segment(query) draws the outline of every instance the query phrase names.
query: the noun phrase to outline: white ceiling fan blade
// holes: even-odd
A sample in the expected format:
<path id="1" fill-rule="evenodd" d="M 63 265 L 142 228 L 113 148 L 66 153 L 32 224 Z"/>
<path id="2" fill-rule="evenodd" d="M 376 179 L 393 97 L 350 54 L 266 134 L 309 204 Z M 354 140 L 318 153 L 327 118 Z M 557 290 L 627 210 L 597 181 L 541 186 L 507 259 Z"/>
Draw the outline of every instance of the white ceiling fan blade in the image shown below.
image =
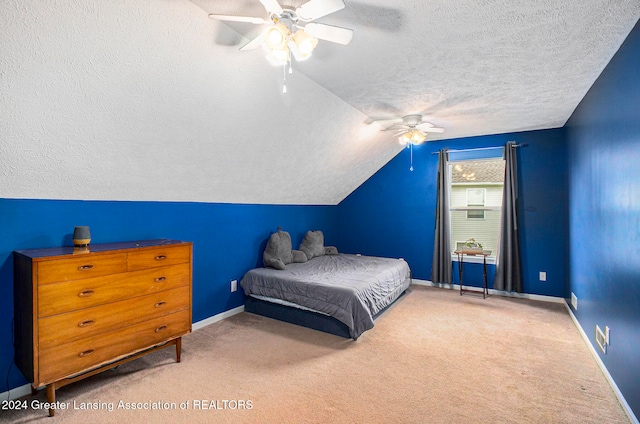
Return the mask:
<path id="1" fill-rule="evenodd" d="M 419 128 L 420 131 L 428 133 L 442 133 L 444 132 L 444 128 L 435 127 L 431 126 L 433 127 L 427 127 Z"/>
<path id="2" fill-rule="evenodd" d="M 401 124 L 394 124 L 390 126 L 381 130 L 382 131 L 400 131 L 405 132 L 410 128 L 406 126 Z"/>
<path id="3" fill-rule="evenodd" d="M 392 123 L 390 122 L 396 123 L 400 123 L 402 122 L 402 118 L 386 117 L 372 117 L 367 119 L 366 123 L 371 123 L 375 122 L 382 123 Z"/>
<path id="4" fill-rule="evenodd" d="M 435 127 L 436 126 L 429 122 L 422 122 L 420 123 L 414 126 L 414 127 L 421 130 Z"/>
<path id="5" fill-rule="evenodd" d="M 415 128 L 424 132 L 440 133 L 444 132 L 444 128 L 441 128 L 435 127 L 435 125 L 429 122 L 422 122 L 416 125 L 415 124 Z M 420 118 L 421 122 L 422 118 Z"/>
<path id="6" fill-rule="evenodd" d="M 277 0 L 259 0 L 263 5 L 267 11 L 278 16 L 282 15 L 284 11 L 280 5 Z"/>
<path id="7" fill-rule="evenodd" d="M 335 12 L 344 8 L 346 4 L 341 0 L 310 0 L 297 8 L 296 12 L 300 19 L 304 21 L 311 21 Z"/>
<path id="8" fill-rule="evenodd" d="M 353 36 L 353 30 L 345 28 L 323 24 L 315 23 L 309 23 L 304 28 L 305 32 L 306 32 L 313 37 L 324 40 L 344 45 L 349 44 Z"/>
<path id="9" fill-rule="evenodd" d="M 242 22 L 250 23 L 255 24 L 263 24 L 268 22 L 261 18 L 245 17 L 240 16 L 224 15 L 210 13 L 212 14 L 208 14 L 209 18 L 223 21 Z"/>
<path id="10" fill-rule="evenodd" d="M 263 41 L 263 33 L 261 33 L 261 34 L 254 38 L 246 44 L 239 49 L 241 51 L 246 51 L 253 50 L 261 46 Z"/>

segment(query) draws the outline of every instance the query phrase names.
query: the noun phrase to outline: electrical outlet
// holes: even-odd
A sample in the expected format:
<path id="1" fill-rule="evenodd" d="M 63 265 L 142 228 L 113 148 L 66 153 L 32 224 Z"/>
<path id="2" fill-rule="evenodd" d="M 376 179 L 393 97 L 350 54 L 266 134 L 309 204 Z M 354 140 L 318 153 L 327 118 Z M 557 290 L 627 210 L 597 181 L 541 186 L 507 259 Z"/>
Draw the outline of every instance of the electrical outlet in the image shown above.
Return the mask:
<path id="1" fill-rule="evenodd" d="M 539 280 L 543 282 L 545 282 L 547 279 L 547 273 L 544 271 L 540 271 L 539 274 Z"/>
<path id="2" fill-rule="evenodd" d="M 236 292 L 237 290 L 237 280 L 231 280 L 231 292 Z"/>
<path id="3" fill-rule="evenodd" d="M 571 304 L 574 310 L 577 310 L 578 306 L 578 299 L 576 295 L 572 292 L 571 295 Z"/>

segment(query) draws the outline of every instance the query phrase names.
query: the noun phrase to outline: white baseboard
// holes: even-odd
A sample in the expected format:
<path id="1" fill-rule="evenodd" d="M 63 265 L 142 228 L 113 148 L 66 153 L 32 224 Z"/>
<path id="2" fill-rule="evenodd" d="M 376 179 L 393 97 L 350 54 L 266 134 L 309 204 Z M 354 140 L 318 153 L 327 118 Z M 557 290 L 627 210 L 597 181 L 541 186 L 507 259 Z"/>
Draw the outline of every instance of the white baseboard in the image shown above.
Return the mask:
<path id="1" fill-rule="evenodd" d="M 192 330 L 197 330 L 220 321 L 227 318 L 240 313 L 244 311 L 244 305 L 235 308 L 205 319 L 192 324 Z"/>
<path id="2" fill-rule="evenodd" d="M 613 378 L 608 371 L 605 365 L 595 349 L 586 333 L 575 316 L 572 309 L 565 300 L 565 306 L 575 325 L 579 331 L 585 343 L 610 385 L 631 422 L 635 424 L 639 424 L 638 420 L 619 389 Z"/>
<path id="3" fill-rule="evenodd" d="M 232 309 L 224 312 L 192 324 L 192 330 L 194 331 L 220 321 L 244 311 L 244 305 Z M 6 392 L 0 393 L 0 400 L 15 400 L 31 393 L 31 384 L 25 384 L 25 385 L 14 388 Z"/>
<path id="4" fill-rule="evenodd" d="M 560 297 L 524 293 L 520 293 L 489 289 L 488 291 L 490 295 L 496 295 L 506 297 L 518 298 L 557 303 L 566 303 L 565 299 Z M 412 279 L 412 284 L 421 285 L 454 290 L 460 290 L 460 284 L 437 284 L 427 280 Z M 463 289 L 479 289 L 479 287 L 463 285 Z"/>
<path id="5" fill-rule="evenodd" d="M 0 393 L 0 400 L 4 401 L 5 400 L 14 400 L 22 397 L 27 395 L 31 393 L 31 384 L 25 384 L 25 385 L 17 387 L 5 392 Z"/>

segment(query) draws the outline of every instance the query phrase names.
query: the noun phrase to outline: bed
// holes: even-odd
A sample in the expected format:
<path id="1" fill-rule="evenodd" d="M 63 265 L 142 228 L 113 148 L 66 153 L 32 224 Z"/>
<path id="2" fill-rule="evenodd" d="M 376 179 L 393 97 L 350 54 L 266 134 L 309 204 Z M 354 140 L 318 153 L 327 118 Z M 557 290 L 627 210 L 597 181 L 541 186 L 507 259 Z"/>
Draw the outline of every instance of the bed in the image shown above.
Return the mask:
<path id="1" fill-rule="evenodd" d="M 408 264 L 402 259 L 397 259 L 337 253 L 335 250 L 327 249 L 328 254 L 314 256 L 303 262 L 290 262 L 281 269 L 270 267 L 252 269 L 245 274 L 240 283 L 246 295 L 245 304 L 246 311 L 258 314 L 356 340 L 361 334 L 374 327 L 374 319 L 405 292 L 411 283 L 411 274 Z"/>

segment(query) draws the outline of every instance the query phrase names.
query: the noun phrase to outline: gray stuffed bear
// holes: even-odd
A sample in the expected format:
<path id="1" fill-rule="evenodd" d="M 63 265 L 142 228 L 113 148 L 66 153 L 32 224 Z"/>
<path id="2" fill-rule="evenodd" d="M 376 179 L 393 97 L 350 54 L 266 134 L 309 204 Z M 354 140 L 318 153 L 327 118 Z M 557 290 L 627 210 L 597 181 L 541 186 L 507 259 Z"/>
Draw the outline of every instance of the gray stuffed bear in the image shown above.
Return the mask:
<path id="1" fill-rule="evenodd" d="M 308 260 L 313 259 L 311 258 L 327 255 L 337 255 L 338 251 L 336 247 L 332 246 L 324 246 L 324 236 L 322 231 L 319 230 L 315 231 L 308 231 L 305 235 L 303 240 L 300 245 L 299 250 L 305 253 Z"/>
<path id="2" fill-rule="evenodd" d="M 282 231 L 282 227 L 278 227 L 278 230 L 270 236 L 268 243 L 263 254 L 263 262 L 266 267 L 270 267 L 281 270 L 286 269 L 286 265 L 293 263 L 307 262 L 307 257 L 302 251 L 296 250 L 292 250 L 292 245 L 291 238 L 288 232 Z"/>

